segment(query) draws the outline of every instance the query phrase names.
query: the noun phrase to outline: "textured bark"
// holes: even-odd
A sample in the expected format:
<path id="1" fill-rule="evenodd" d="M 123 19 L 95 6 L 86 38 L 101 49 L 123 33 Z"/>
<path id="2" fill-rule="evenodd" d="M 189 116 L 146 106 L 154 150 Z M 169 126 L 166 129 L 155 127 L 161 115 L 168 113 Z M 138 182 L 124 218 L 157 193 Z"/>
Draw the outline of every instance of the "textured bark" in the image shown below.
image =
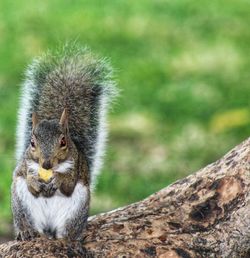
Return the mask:
<path id="1" fill-rule="evenodd" d="M 196 173 L 173 184 L 150 196 L 145 200 L 111 212 L 98 215 L 90 218 L 83 242 L 68 243 L 63 241 L 40 238 L 25 242 L 13 241 L 0 245 L 0 252 L 3 257 L 122 257 L 181 257 L 185 258 L 192 257 L 250 257 L 250 138 L 249 138 L 216 162 L 207 166 Z"/>

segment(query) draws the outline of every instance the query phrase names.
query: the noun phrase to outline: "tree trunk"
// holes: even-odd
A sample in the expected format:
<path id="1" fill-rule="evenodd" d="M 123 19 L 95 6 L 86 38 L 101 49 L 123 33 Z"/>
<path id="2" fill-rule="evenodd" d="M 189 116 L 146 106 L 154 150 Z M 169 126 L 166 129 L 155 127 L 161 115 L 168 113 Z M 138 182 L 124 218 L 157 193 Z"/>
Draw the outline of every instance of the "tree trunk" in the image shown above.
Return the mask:
<path id="1" fill-rule="evenodd" d="M 43 238 L 37 238 L 30 241 L 21 242 L 13 241 L 0 245 L 0 252 L 3 257 L 162 257 L 176 258 L 181 257 L 185 258 L 192 257 L 250 257 L 250 138 L 249 138 L 216 162 L 150 196 L 141 202 L 135 203 L 123 208 L 89 218 L 89 222 L 85 233 L 85 240 L 81 242 L 68 242 L 60 240 L 50 240 Z"/>

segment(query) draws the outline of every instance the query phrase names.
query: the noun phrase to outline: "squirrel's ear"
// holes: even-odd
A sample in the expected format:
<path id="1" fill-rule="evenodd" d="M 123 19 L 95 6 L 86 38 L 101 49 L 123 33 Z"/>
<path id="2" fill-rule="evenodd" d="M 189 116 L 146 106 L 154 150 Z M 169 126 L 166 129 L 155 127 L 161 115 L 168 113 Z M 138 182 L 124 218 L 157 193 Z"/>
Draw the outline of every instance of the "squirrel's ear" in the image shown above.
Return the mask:
<path id="1" fill-rule="evenodd" d="M 38 122 L 37 114 L 38 113 L 34 112 L 32 114 L 32 129 L 34 129 Z"/>
<path id="2" fill-rule="evenodd" d="M 64 128 L 67 129 L 68 125 L 68 112 L 66 108 L 63 110 L 63 112 L 61 116 L 59 124 Z"/>

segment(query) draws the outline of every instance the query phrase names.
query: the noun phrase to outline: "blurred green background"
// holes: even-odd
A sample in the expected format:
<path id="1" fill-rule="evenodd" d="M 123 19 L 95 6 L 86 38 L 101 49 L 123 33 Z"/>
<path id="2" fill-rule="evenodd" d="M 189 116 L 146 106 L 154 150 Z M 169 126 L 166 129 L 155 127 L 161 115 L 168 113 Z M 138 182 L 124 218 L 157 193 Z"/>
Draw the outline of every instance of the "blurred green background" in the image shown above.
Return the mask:
<path id="1" fill-rule="evenodd" d="M 196 1 L 192 0 L 158 0 L 82 1 L 67 0 L 22 1 L 1 0 L 0 5 L 0 167 L 0 234 L 9 234 L 11 229 L 10 190 L 12 172 L 15 165 L 14 155 L 16 118 L 20 88 L 24 71 L 33 58 L 47 50 L 54 48 L 63 42 L 77 39 L 80 44 L 86 44 L 99 55 L 109 57 L 116 71 L 116 76 L 121 93 L 110 116 L 110 134 L 105 165 L 92 201 L 91 214 L 106 211 L 141 199 L 180 178 L 185 176 L 214 161 L 235 145 L 248 137 L 250 133 L 250 90 L 249 86 L 250 64 L 250 2 L 245 0 Z"/>

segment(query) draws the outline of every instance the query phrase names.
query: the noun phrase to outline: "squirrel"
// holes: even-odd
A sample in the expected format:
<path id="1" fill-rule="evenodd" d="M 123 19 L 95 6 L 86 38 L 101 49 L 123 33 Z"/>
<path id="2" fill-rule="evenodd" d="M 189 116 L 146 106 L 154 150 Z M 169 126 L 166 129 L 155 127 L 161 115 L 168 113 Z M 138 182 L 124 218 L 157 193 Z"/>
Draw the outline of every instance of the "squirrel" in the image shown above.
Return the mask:
<path id="1" fill-rule="evenodd" d="M 112 70 L 106 59 L 96 58 L 88 48 L 75 45 L 66 45 L 54 53 L 50 52 L 34 60 L 27 70 L 21 96 L 17 130 L 17 149 L 16 153 L 17 165 L 13 173 L 12 191 L 12 208 L 15 232 L 17 240 L 26 240 L 38 236 L 43 236 L 56 239 L 62 238 L 66 239 L 77 240 L 82 238 L 82 234 L 87 222 L 91 190 L 94 188 L 96 179 L 101 167 L 107 134 L 106 115 L 112 101 L 117 94 L 116 84 L 113 79 Z"/>

